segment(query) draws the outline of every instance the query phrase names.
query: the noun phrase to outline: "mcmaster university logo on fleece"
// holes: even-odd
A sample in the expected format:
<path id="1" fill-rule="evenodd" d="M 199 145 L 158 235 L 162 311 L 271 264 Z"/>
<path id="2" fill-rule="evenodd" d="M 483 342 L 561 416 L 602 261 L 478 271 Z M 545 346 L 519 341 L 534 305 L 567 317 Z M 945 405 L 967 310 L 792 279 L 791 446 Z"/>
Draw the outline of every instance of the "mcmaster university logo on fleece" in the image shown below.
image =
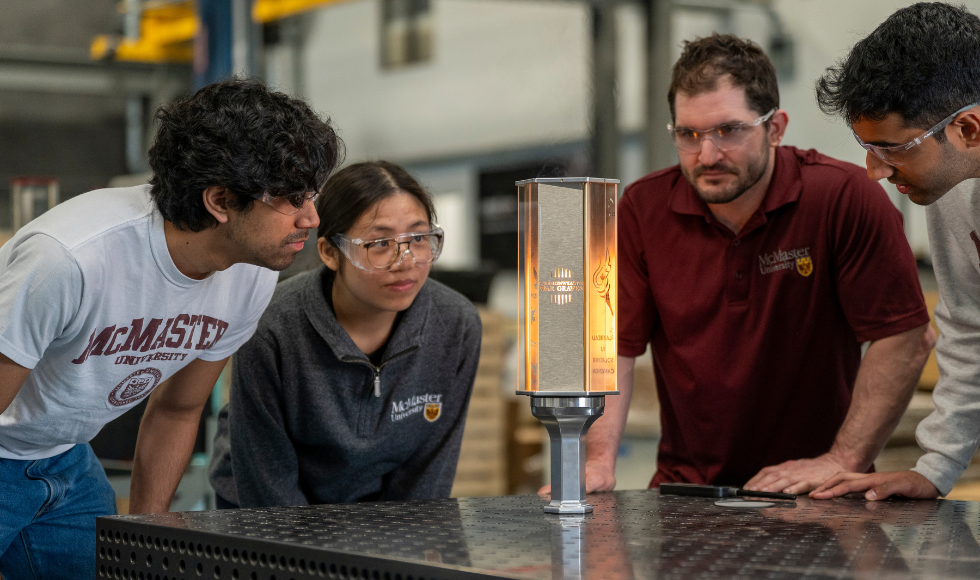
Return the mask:
<path id="1" fill-rule="evenodd" d="M 391 419 L 394 423 L 410 416 L 424 411 L 424 416 L 427 421 L 432 422 L 436 421 L 441 415 L 441 406 L 442 408 L 441 394 L 425 394 L 409 397 L 400 401 L 392 401 Z"/>
<path id="2" fill-rule="evenodd" d="M 790 270 L 795 268 L 798 273 L 802 276 L 807 277 L 812 274 L 814 265 L 812 257 L 809 254 L 809 247 L 787 250 L 786 251 L 779 249 L 758 256 L 759 262 L 760 273 L 765 275 L 784 270 Z"/>

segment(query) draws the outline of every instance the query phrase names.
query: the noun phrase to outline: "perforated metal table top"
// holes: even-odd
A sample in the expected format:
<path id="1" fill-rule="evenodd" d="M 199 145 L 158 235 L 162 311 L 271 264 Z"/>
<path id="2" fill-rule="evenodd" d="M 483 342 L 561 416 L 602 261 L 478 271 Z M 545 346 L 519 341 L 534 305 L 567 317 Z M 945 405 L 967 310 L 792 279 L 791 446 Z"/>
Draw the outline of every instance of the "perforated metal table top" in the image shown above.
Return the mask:
<path id="1" fill-rule="evenodd" d="M 647 490 L 589 495 L 595 513 L 576 517 L 543 514 L 544 499 L 524 496 L 177 513 L 99 518 L 98 577 L 137 579 L 212 578 L 277 580 L 326 577 L 389 580 L 429 580 L 445 578 L 610 579 L 671 578 L 980 578 L 980 503 L 938 500 L 866 502 L 860 499 L 816 501 L 805 498 L 762 509 L 719 507 L 709 498 L 666 496 Z"/>

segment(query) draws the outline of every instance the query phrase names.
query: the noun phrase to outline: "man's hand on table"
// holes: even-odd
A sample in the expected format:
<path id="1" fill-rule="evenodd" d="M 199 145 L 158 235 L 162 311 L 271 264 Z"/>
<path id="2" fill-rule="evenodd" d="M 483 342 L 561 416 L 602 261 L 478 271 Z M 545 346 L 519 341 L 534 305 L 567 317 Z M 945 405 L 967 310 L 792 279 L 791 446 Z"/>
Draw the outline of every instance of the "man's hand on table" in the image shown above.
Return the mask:
<path id="1" fill-rule="evenodd" d="M 815 458 L 787 461 L 780 464 L 764 468 L 743 486 L 745 490 L 798 494 L 803 494 L 815 489 L 837 473 L 851 470 L 841 460 L 829 454 L 825 454 Z"/>
<path id="2" fill-rule="evenodd" d="M 613 491 L 616 484 L 614 473 L 614 469 L 606 465 L 596 462 L 586 461 L 586 493 Z M 538 491 L 538 495 L 547 495 L 551 493 L 551 485 L 547 484 Z"/>
<path id="3" fill-rule="evenodd" d="M 809 494 L 813 499 L 828 499 L 856 492 L 865 492 L 865 498 L 872 501 L 885 499 L 891 496 L 896 496 L 915 499 L 931 499 L 939 496 L 939 490 L 922 475 L 913 471 L 901 471 L 899 472 L 885 472 L 869 474 L 845 472 L 836 474 Z"/>

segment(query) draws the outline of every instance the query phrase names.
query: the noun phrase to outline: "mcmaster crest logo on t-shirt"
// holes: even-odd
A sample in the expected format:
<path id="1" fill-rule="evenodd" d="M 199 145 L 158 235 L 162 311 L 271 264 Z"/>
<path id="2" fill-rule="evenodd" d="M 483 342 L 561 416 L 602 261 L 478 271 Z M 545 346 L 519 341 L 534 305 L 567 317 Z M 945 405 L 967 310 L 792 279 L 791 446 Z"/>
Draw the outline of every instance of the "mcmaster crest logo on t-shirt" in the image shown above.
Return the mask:
<path id="1" fill-rule="evenodd" d="M 180 363 L 187 359 L 189 350 L 207 350 L 216 344 L 225 333 L 229 326 L 227 322 L 205 315 L 180 314 L 165 321 L 161 318 L 146 319 L 142 318 L 132 319 L 129 325 L 112 325 L 101 329 L 97 328 L 91 333 L 86 348 L 72 363 L 80 366 L 92 357 L 115 357 L 113 364 L 133 366 L 153 361 L 162 362 L 174 361 Z M 147 396 L 159 383 L 163 373 L 155 368 L 147 367 L 130 374 L 118 384 L 108 396 L 108 403 L 114 407 L 127 406 Z"/>
<path id="2" fill-rule="evenodd" d="M 146 368 L 132 373 L 120 382 L 110 394 L 108 399 L 110 404 L 117 407 L 125 406 L 140 400 L 148 395 L 155 387 L 160 380 L 162 373 L 158 369 L 152 368 Z"/>

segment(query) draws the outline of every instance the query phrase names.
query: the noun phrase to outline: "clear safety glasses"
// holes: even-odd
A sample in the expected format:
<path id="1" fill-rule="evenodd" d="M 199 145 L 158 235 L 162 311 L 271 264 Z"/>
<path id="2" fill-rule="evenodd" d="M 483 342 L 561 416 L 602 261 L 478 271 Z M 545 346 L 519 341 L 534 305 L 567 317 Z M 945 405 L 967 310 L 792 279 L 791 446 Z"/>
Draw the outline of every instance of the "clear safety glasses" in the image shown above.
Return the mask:
<path id="1" fill-rule="evenodd" d="M 889 165 L 898 166 L 904 165 L 908 160 L 909 150 L 920 144 L 926 139 L 943 129 L 949 124 L 960 114 L 979 105 L 980 101 L 965 106 L 951 114 L 921 135 L 908 143 L 890 146 L 879 146 L 866 143 L 852 130 L 853 135 L 861 147 L 877 156 Z"/>
<path id="2" fill-rule="evenodd" d="M 260 195 L 253 195 L 252 197 L 267 204 L 276 211 L 282 214 L 291 216 L 297 214 L 304 207 L 307 202 L 315 202 L 321 193 L 317 192 L 303 192 L 279 196 L 273 196 L 267 192 Z"/>
<path id="3" fill-rule="evenodd" d="M 408 255 L 416 265 L 423 266 L 437 260 L 443 247 L 444 230 L 437 226 L 430 231 L 407 233 L 396 236 L 367 240 L 352 238 L 343 234 L 335 234 L 332 239 L 347 259 L 358 268 L 369 271 L 385 271 L 399 266 Z"/>
<path id="4" fill-rule="evenodd" d="M 773 108 L 767 113 L 750 122 L 729 123 L 701 130 L 685 127 L 676 127 L 672 124 L 667 124 L 667 130 L 671 134 L 678 149 L 687 152 L 695 152 L 700 151 L 704 139 L 710 140 L 718 150 L 728 151 L 738 148 L 746 142 L 751 133 L 751 129 L 763 123 L 772 117 L 777 109 Z"/>

